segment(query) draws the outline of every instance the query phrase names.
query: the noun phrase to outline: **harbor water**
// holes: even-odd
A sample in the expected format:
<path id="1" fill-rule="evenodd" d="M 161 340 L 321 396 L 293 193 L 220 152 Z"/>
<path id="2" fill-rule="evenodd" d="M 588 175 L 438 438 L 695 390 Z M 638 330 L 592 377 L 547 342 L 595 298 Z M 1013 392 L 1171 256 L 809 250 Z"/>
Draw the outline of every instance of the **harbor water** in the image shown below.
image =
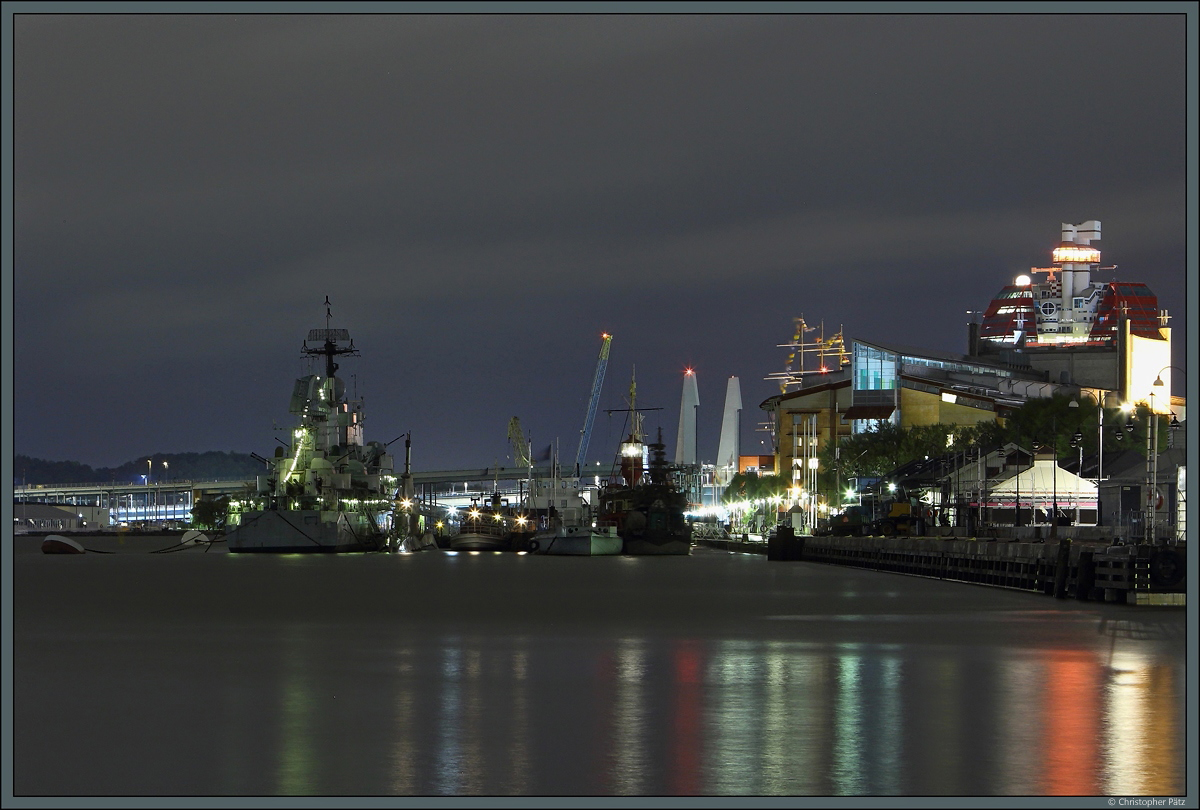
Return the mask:
<path id="1" fill-rule="evenodd" d="M 217 547 L 151 555 L 171 541 L 83 539 L 84 546 L 113 554 L 43 555 L 38 537 L 14 540 L 14 793 L 21 796 L 971 796 L 1183 795 L 1185 783 L 1185 610 L 1070 601 L 1002 589 L 698 548 L 688 557 L 549 557 L 510 553 L 232 555 Z"/>

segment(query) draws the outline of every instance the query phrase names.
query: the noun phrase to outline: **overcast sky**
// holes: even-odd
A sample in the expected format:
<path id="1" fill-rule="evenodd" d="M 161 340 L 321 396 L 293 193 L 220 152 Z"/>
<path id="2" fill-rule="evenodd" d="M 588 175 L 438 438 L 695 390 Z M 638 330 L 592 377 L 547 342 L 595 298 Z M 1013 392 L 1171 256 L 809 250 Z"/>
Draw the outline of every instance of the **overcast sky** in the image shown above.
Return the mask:
<path id="1" fill-rule="evenodd" d="M 625 395 L 636 364 L 639 399 L 673 451 L 684 367 L 698 370 L 701 458 L 715 458 L 726 379 L 739 376 L 745 402 L 743 452 L 769 449 L 758 404 L 779 389 L 764 377 L 784 366 L 794 316 L 853 336 L 963 353 L 968 309 L 980 309 L 1019 272 L 1047 264 L 1062 222 L 1103 221 L 1102 259 L 1124 280 L 1147 282 L 1173 316 L 1176 365 L 1185 366 L 1186 148 L 1185 16 L 951 16 L 16 16 L 14 112 L 15 453 L 111 466 L 153 452 L 223 450 L 272 454 L 295 377 L 307 371 L 299 350 L 308 329 L 325 326 L 323 300 L 362 351 L 339 371 L 365 400 L 367 440 L 388 441 L 411 430 L 417 470 L 510 464 L 506 427 L 516 415 L 537 448 L 557 439 L 565 458 L 575 457 L 603 330 L 615 335 L 589 457 L 611 459 L 621 431 Z"/>

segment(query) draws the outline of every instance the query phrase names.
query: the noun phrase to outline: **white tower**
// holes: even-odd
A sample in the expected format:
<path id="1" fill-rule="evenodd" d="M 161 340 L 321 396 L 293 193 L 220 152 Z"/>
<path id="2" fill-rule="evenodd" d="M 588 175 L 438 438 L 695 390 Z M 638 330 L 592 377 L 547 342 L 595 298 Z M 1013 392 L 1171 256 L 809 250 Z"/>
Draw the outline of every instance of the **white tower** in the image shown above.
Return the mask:
<path id="1" fill-rule="evenodd" d="M 1101 225 L 1099 221 L 1091 220 L 1078 225 L 1062 223 L 1062 242 L 1052 253 L 1053 263 L 1061 268 L 1061 300 L 1059 305 L 1063 313 L 1059 317 L 1059 333 L 1065 327 L 1069 328 L 1069 334 L 1086 334 L 1092 326 L 1084 319 L 1084 310 L 1088 309 L 1088 302 L 1080 301 L 1076 307 L 1077 299 L 1088 297 L 1090 284 L 1091 267 L 1100 262 L 1100 251 L 1090 245 L 1092 240 L 1099 240 L 1101 236 Z"/>
<path id="2" fill-rule="evenodd" d="M 740 455 L 740 418 L 742 407 L 739 377 L 731 376 L 728 380 L 716 466 L 719 471 L 726 469 L 726 476 L 730 476 L 738 471 Z"/>
<path id="3" fill-rule="evenodd" d="M 697 433 L 697 423 L 698 395 L 697 380 L 694 370 L 689 368 L 685 371 L 679 421 L 675 459 L 675 464 L 682 464 L 693 465 L 697 463 L 696 441 Z"/>

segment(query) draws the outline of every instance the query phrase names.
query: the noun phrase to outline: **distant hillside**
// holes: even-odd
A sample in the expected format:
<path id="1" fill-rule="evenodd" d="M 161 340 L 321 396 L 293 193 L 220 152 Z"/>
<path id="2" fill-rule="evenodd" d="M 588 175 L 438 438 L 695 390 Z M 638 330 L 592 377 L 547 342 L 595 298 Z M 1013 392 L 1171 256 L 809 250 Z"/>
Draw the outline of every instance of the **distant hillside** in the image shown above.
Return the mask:
<path id="1" fill-rule="evenodd" d="M 216 451 L 201 453 L 157 453 L 127 462 L 117 467 L 94 467 L 74 461 L 49 461 L 21 455 L 14 456 L 14 484 L 57 484 L 101 482 L 140 483 L 147 474 L 147 459 L 151 460 L 150 468 L 153 481 L 176 480 L 251 479 L 264 471 L 264 466 L 247 454 Z"/>

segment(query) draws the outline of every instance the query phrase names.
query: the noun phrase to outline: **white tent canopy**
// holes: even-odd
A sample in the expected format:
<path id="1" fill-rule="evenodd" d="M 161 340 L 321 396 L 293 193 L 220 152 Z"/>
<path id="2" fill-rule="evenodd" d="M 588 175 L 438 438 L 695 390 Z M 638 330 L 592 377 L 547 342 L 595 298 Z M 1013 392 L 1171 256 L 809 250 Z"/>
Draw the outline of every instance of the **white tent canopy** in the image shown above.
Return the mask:
<path id="1" fill-rule="evenodd" d="M 991 495 L 998 497 L 1009 497 L 1019 494 L 1023 498 L 1032 497 L 1039 500 L 1050 499 L 1056 494 L 1061 498 L 1090 502 L 1094 505 L 1097 495 L 1097 486 L 1093 481 L 1082 478 L 1056 465 L 1053 458 L 1036 457 L 1032 468 L 1023 469 L 1016 475 L 992 488 Z"/>

